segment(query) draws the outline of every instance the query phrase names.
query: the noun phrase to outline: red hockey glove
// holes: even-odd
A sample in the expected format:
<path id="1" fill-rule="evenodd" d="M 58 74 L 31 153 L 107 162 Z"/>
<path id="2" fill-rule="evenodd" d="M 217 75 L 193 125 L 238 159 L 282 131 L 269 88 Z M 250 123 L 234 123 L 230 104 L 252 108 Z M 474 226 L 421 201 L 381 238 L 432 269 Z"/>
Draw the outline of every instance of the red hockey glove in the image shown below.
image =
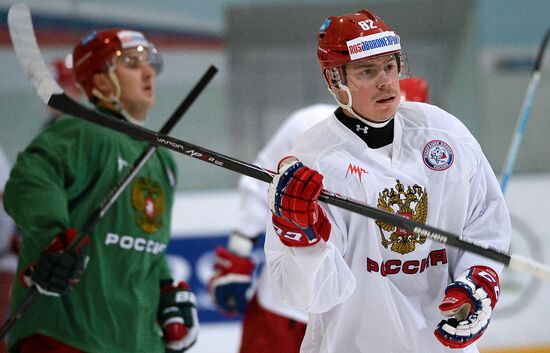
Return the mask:
<path id="1" fill-rule="evenodd" d="M 65 232 L 57 235 L 46 250 L 42 254 L 37 263 L 30 266 L 22 273 L 22 277 L 23 283 L 27 286 L 35 285 L 37 289 L 41 294 L 53 296 L 60 296 L 68 293 L 79 281 L 86 267 L 89 260 L 89 250 L 87 245 L 89 244 L 89 238 L 87 237 L 74 249 L 66 251 L 67 246 L 77 237 L 77 231 L 69 227 Z"/>
<path id="2" fill-rule="evenodd" d="M 184 352 L 192 346 L 196 342 L 198 335 L 199 325 L 195 295 L 191 291 L 188 285 L 184 281 L 179 282 L 177 286 L 174 286 L 171 281 L 161 281 L 160 301 L 158 312 L 158 321 L 162 329 L 163 334 L 166 347 L 165 352 L 170 353 L 179 353 Z"/>
<path id="3" fill-rule="evenodd" d="M 252 275 L 255 266 L 250 257 L 239 256 L 223 247 L 216 247 L 216 253 L 215 270 L 214 274 L 208 283 L 208 288 L 209 292 L 217 306 L 224 312 L 230 315 L 245 312 L 248 302 L 248 298 L 247 294 L 252 284 Z"/>
<path id="4" fill-rule="evenodd" d="M 316 171 L 305 166 L 294 157 L 286 157 L 280 161 L 277 173 L 269 187 L 269 202 L 272 215 L 273 226 L 282 243 L 292 247 L 310 246 L 322 239 L 326 242 L 330 235 L 331 225 L 318 202 L 318 198 L 323 187 L 323 176 Z"/>
<path id="5" fill-rule="evenodd" d="M 474 266 L 463 276 L 459 278 L 447 286 L 445 293 L 445 297 L 439 307 L 443 316 L 451 317 L 451 319 L 441 321 L 434 333 L 435 335 L 442 344 L 451 348 L 463 348 L 471 344 L 481 337 L 489 324 L 492 311 L 497 302 L 500 289 L 499 284 L 499 278 L 496 272 L 491 268 L 484 266 Z"/>

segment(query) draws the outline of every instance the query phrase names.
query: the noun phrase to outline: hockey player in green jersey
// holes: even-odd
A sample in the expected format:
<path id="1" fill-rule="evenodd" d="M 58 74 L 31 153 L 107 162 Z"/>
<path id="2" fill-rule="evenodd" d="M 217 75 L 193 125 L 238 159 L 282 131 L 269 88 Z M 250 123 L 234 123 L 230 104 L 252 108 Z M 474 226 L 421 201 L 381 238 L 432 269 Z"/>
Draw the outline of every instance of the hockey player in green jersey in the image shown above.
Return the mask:
<path id="1" fill-rule="evenodd" d="M 23 233 L 18 270 L 19 281 L 14 285 L 12 308 L 18 307 L 33 285 L 41 294 L 10 332 L 10 350 L 19 353 L 72 352 L 112 352 L 121 353 L 184 352 L 196 341 L 198 330 L 198 322 L 194 295 L 184 282 L 173 283 L 164 254 L 170 237 L 171 212 L 177 175 L 174 161 L 167 151 L 159 149 L 140 171 L 109 211 L 93 229 L 83 246 L 71 251 L 63 251 L 110 191 L 148 145 L 125 135 L 70 116 L 64 116 L 43 132 L 18 157 L 5 190 L 4 201 L 5 207 Z M 135 124 L 143 124 L 155 101 L 155 81 L 161 62 L 155 47 L 139 32 L 115 29 L 94 32 L 82 40 L 73 51 L 75 77 L 92 103 L 102 112 Z"/>

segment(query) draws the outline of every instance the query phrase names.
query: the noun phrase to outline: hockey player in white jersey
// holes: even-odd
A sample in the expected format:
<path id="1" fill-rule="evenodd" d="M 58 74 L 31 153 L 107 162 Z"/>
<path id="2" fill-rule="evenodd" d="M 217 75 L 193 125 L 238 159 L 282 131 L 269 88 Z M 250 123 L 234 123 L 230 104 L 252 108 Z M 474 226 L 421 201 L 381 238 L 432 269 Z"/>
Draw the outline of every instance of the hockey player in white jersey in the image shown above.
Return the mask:
<path id="1" fill-rule="evenodd" d="M 289 353 L 298 352 L 305 333 L 308 312 L 291 307 L 272 294 L 267 285 L 265 266 L 261 270 L 257 280 L 253 284 L 252 271 L 258 266 L 252 263 L 251 254 L 254 243 L 264 234 L 267 220 L 270 214 L 267 196 L 268 185 L 259 180 L 244 176 L 239 180 L 240 216 L 238 226 L 229 237 L 227 248 L 217 247 L 216 252 L 215 272 L 208 284 L 213 299 L 222 312 L 231 314 L 243 313 L 242 337 L 240 347 L 240 353 L 278 353 L 282 351 Z M 300 109 L 291 114 L 259 153 L 254 163 L 270 170 L 275 170 L 280 159 L 288 154 L 303 132 L 333 114 L 337 106 L 325 104 L 315 104 Z M 411 77 L 400 81 L 402 100 L 428 102 L 428 83 L 423 78 Z"/>
<path id="2" fill-rule="evenodd" d="M 209 290 L 213 299 L 220 310 L 227 314 L 244 313 L 240 353 L 298 352 L 306 329 L 307 315 L 305 311 L 293 308 L 272 294 L 266 285 L 265 268 L 260 272 L 254 294 L 251 299 L 249 293 L 253 283 L 252 273 L 256 267 L 251 258 L 251 254 L 254 243 L 259 236 L 263 236 L 270 213 L 267 197 L 268 184 L 248 177 L 242 177 L 239 181 L 239 192 L 241 211 L 238 227 L 229 237 L 227 248 L 221 247 L 216 248 L 215 272 L 209 283 Z M 301 109 L 291 114 L 281 127 L 256 157 L 255 164 L 274 171 L 280 159 L 288 154 L 294 144 L 305 130 L 333 114 L 336 106 L 325 104 L 316 104 Z"/>
<path id="3" fill-rule="evenodd" d="M 399 38 L 380 18 L 365 9 L 353 14 L 329 17 L 321 26 L 318 36 L 318 57 L 323 75 L 331 92 L 340 106 L 333 115 L 305 132 L 287 157 L 279 163 L 277 175 L 269 186 L 269 200 L 272 218 L 267 230 L 265 249 L 269 286 L 288 305 L 308 311 L 308 325 L 301 349 L 303 353 L 344 352 L 403 353 L 478 352 L 475 342 L 486 331 L 499 294 L 499 275 L 503 266 L 493 261 L 434 241 L 391 225 L 318 202 L 319 193 L 324 188 L 380 208 L 454 233 L 505 252 L 510 245 L 511 229 L 509 214 L 496 178 L 477 141 L 457 118 L 437 107 L 427 104 L 400 101 L 399 78 L 406 66 Z"/>
<path id="4" fill-rule="evenodd" d="M 2 202 L 5 183 L 7 182 L 11 168 L 11 163 L 0 147 L 0 300 L 0 322 L 4 322 L 8 318 L 10 298 L 12 283 L 14 279 L 17 265 L 16 244 L 17 240 L 16 235 L 16 227 L 14 222 L 5 211 Z M 3 339 L 0 343 L 0 353 L 7 353 L 7 342 Z"/>

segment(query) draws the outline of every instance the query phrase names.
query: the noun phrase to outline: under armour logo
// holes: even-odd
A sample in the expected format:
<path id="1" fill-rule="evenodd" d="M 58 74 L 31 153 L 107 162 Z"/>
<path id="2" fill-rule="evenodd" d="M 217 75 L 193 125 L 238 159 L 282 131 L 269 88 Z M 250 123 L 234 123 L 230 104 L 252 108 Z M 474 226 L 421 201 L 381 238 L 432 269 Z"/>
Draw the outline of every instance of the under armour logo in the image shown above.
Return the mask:
<path id="1" fill-rule="evenodd" d="M 365 135 L 368 131 L 368 127 L 367 126 L 363 126 L 363 128 L 361 125 L 357 124 L 356 127 L 356 131 L 358 132 L 362 131 Z"/>
<path id="2" fill-rule="evenodd" d="M 124 167 L 128 166 L 128 162 L 123 159 L 119 156 L 118 155 L 117 162 L 118 168 L 118 172 L 121 172 Z"/>

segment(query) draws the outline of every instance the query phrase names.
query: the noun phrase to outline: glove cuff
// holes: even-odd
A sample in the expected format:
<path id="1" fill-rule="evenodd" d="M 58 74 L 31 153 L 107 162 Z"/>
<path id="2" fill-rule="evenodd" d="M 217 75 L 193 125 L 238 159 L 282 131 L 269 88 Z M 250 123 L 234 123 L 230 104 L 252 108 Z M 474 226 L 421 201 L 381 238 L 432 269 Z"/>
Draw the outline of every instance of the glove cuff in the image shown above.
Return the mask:
<path id="1" fill-rule="evenodd" d="M 216 247 L 216 258 L 215 269 L 221 274 L 227 274 L 227 273 L 248 275 L 248 276 L 252 274 L 254 270 L 255 264 L 250 258 L 246 257 L 239 256 L 221 246 Z"/>
<path id="2" fill-rule="evenodd" d="M 280 160 L 278 164 L 277 169 L 279 173 L 283 173 L 292 165 L 297 162 L 301 164 L 302 165 L 300 161 L 294 156 L 286 156 Z"/>
<path id="3" fill-rule="evenodd" d="M 301 228 L 283 217 L 279 217 L 275 215 L 272 215 L 272 223 L 276 233 L 283 244 L 290 247 L 301 247 L 314 245 L 321 240 L 328 241 L 331 229 L 331 224 L 321 206 L 317 205 L 318 218 L 313 226 L 305 229 Z"/>
<path id="4" fill-rule="evenodd" d="M 160 291 L 160 301 L 159 306 L 161 309 L 166 307 L 186 305 L 196 305 L 196 299 L 194 293 L 190 289 L 189 285 L 185 281 L 181 281 L 175 286 L 171 284 L 163 286 Z"/>
<path id="5" fill-rule="evenodd" d="M 250 238 L 239 232 L 235 231 L 230 236 L 228 242 L 227 249 L 234 254 L 241 257 L 250 257 L 251 255 L 254 244 L 254 240 Z"/>
<path id="6" fill-rule="evenodd" d="M 470 281 L 474 282 L 478 286 L 482 288 L 487 294 L 491 301 L 491 307 L 493 310 L 499 298 L 500 290 L 500 286 L 499 277 L 496 271 L 491 268 L 487 266 L 481 265 L 471 267 L 466 276 Z"/>

